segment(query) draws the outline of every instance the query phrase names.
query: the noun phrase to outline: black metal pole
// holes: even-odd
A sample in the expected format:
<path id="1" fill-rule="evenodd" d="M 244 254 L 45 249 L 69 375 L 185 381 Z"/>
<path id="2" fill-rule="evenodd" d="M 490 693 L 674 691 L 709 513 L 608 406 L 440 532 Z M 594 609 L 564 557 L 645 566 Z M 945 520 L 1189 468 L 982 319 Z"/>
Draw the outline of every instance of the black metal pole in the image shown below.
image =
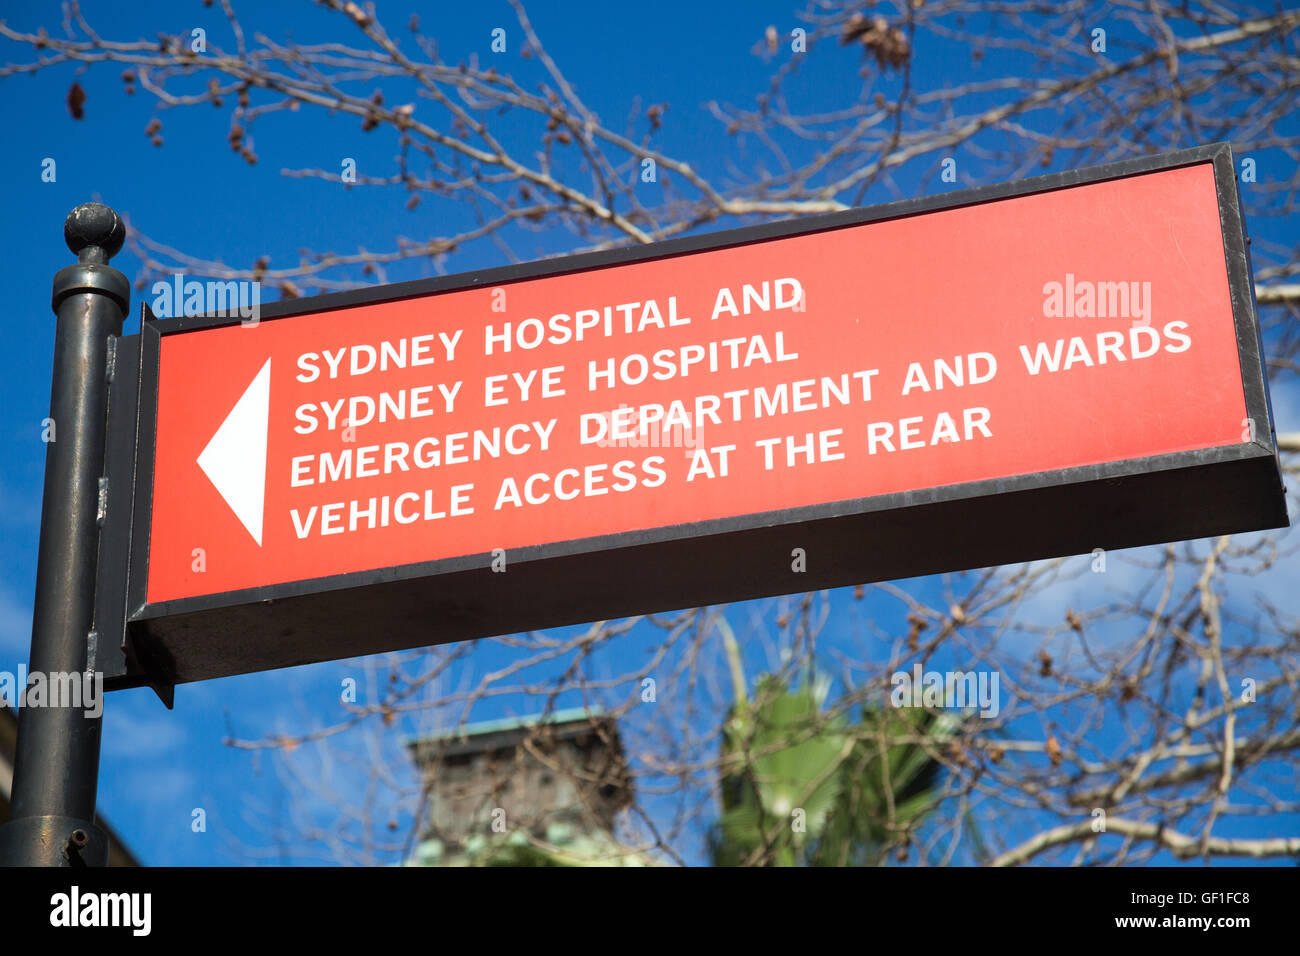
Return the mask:
<path id="1" fill-rule="evenodd" d="M 29 673 L 50 679 L 57 676 L 88 674 L 95 664 L 88 657 L 88 638 L 92 629 L 99 533 L 100 480 L 103 476 L 109 380 L 109 339 L 120 334 L 131 294 L 128 279 L 106 263 L 122 246 L 126 230 L 120 217 L 106 206 L 90 203 L 74 208 L 65 222 L 65 241 L 80 261 L 59 271 L 54 278 L 52 306 L 57 316 L 50 417 L 55 427 L 47 451 Z M 0 831 L 0 863 L 11 865 L 75 866 L 107 864 L 107 839 L 94 822 L 102 718 L 88 715 L 86 706 L 49 706 L 48 700 L 40 706 L 21 707 L 9 821 Z"/>

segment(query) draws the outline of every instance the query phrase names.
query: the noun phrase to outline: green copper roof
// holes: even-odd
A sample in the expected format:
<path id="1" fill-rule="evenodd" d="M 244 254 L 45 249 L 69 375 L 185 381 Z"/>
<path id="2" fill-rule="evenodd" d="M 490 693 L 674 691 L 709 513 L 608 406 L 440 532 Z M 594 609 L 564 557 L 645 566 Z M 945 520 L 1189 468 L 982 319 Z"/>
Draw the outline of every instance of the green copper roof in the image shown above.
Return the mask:
<path id="1" fill-rule="evenodd" d="M 603 708 L 598 706 L 568 708 L 516 718 L 504 718 L 470 723 L 451 730 L 418 737 L 410 737 L 405 742 L 408 747 L 423 742 L 468 738 L 476 736 L 524 728 L 541 724 L 556 725 L 599 718 L 605 715 Z"/>

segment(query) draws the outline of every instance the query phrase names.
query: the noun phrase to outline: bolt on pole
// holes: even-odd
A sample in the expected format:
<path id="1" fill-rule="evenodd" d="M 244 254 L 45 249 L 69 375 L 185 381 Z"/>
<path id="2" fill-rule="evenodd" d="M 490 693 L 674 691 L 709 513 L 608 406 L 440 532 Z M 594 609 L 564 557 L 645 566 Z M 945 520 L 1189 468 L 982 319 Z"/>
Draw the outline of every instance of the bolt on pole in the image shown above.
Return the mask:
<path id="1" fill-rule="evenodd" d="M 122 247 L 126 230 L 120 217 L 106 206 L 89 202 L 72 210 L 64 225 L 65 242 L 80 260 L 55 274 L 51 304 L 57 316 L 50 414 L 54 429 L 47 450 L 29 672 L 34 675 L 90 675 L 95 665 L 87 649 L 92 630 L 99 538 L 100 481 L 103 477 L 108 403 L 110 337 L 120 336 L 131 293 L 127 277 L 106 263 Z M 102 718 L 88 716 L 84 698 L 72 707 L 65 694 L 60 706 L 23 706 L 20 711 L 10 821 L 0 829 L 0 864 L 20 866 L 101 866 L 107 864 L 107 837 L 94 821 Z"/>

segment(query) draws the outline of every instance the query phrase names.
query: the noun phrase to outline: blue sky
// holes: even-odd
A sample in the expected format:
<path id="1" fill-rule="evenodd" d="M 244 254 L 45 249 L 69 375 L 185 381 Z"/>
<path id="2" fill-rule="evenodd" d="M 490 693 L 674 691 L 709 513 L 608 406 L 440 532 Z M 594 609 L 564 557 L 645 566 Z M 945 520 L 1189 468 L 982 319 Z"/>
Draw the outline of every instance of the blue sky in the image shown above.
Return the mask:
<path id="1" fill-rule="evenodd" d="M 412 213 L 401 190 L 345 190 L 319 179 L 279 176 L 281 168 L 338 169 L 340 157 L 356 157 L 360 169 L 390 169 L 395 146 L 391 136 L 365 136 L 351 118 L 323 118 L 318 111 L 278 116 L 257 125 L 257 166 L 242 162 L 226 145 L 227 111 L 193 108 L 162 113 L 164 146 L 155 148 L 142 132 L 155 113 L 152 96 L 125 96 L 117 67 L 107 65 L 77 75 L 72 67 L 0 79 L 0 119 L 9 136 L 0 156 L 0 272 L 9 302 L 0 390 L 0 668 L 13 670 L 28 650 L 44 456 L 39 425 L 47 413 L 54 324 L 48 298 L 53 273 L 72 260 L 62 241 L 62 224 L 70 208 L 91 198 L 113 206 L 154 239 L 196 256 L 244 264 L 267 252 L 273 265 L 296 261 L 298 249 L 388 249 L 399 235 L 418 237 L 452 232 L 464 212 L 429 200 Z M 147 689 L 117 693 L 107 702 L 99 808 L 145 862 L 152 864 L 235 864 L 260 860 L 249 848 L 266 849 L 267 862 L 318 862 L 309 854 L 270 848 L 266 822 L 287 819 L 294 792 L 268 757 L 228 746 L 223 739 L 299 732 L 336 717 L 339 679 L 364 674 L 357 662 L 342 662 L 182 686 L 169 714 Z M 765 89 L 771 68 L 751 52 L 767 25 L 795 26 L 792 3 L 766 0 L 685 5 L 531 4 L 530 17 L 552 53 L 594 111 L 612 123 L 658 101 L 672 104 L 659 146 L 719 177 L 754 156 L 727 139 L 705 105 L 712 101 L 748 104 Z M 207 28 L 213 43 L 229 44 L 228 30 L 218 11 L 196 2 L 86 3 L 90 21 L 118 39 Z M 474 54 L 486 59 L 494 26 L 519 34 L 507 4 L 487 0 L 473 4 L 443 4 L 423 17 L 450 63 Z M 311 42 L 346 33 L 346 24 L 306 2 L 258 3 L 254 28 L 274 38 Z M 895 634 L 907 631 L 898 602 L 878 596 L 864 605 L 837 591 L 830 646 L 850 651 L 866 621 Z M 515 657 L 509 647 L 482 641 L 451 669 L 451 685 L 463 686 Z M 58 28 L 58 5 L 0 1 L 4 19 L 16 29 Z M 907 196 L 982 184 L 972 163 L 952 186 L 919 169 L 899 181 Z M 567 234 L 540 233 L 518 239 L 513 253 L 524 259 L 564 252 L 578 243 Z M 443 267 L 458 272 L 504 264 L 503 252 L 486 243 L 468 248 Z M 520 712 L 536 703 L 517 697 L 483 701 L 471 714 L 475 721 Z M 1284 217 L 1250 223 L 1256 237 L 1290 245 L 1294 220 Z M 1294 395 L 1274 392 L 1279 430 L 1300 428 Z M 813 60 L 799 82 L 809 92 L 843 73 Z M 64 99 L 74 76 L 86 90 L 85 120 L 71 120 Z M 633 646 L 598 663 L 615 671 L 628 665 L 618 654 L 642 655 L 654 632 L 647 629 Z M 391 280 L 421 277 L 441 267 L 426 260 L 391 269 Z M 756 639 L 746 650 L 751 673 L 777 662 Z M 380 12 L 393 34 L 408 20 L 408 7 L 384 3 Z M 1052 610 L 1085 600 L 1077 584 L 1046 598 Z M 944 63 L 940 48 L 919 69 L 947 69 L 960 81 L 968 68 Z M 126 251 L 113 262 L 133 280 L 140 264 Z M 771 605 L 733 608 L 736 627 Z M 191 832 L 192 809 L 206 809 L 208 832 Z M 57 181 L 41 182 L 42 160 L 57 161 Z M 941 581 L 914 583 L 918 595 L 939 595 Z M 1281 571 L 1262 585 L 1288 598 Z M 900 198 L 883 187 L 865 203 Z M 338 788 L 347 790 L 356 780 L 336 769 Z M 329 819 L 328 805 L 309 803 L 308 810 Z M 519 46 L 513 43 L 504 60 L 516 66 Z M 25 54 L 5 43 L 5 61 Z M 1294 164 L 1273 174 L 1285 180 Z"/>

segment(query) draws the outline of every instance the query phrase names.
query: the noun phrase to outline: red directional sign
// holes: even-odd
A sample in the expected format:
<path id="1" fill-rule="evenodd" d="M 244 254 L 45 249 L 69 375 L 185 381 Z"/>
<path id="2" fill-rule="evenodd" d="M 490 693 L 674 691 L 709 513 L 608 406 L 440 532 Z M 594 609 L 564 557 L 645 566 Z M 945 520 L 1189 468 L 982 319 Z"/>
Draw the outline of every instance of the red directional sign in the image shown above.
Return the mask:
<path id="1" fill-rule="evenodd" d="M 143 363 L 156 416 L 149 467 L 137 471 L 133 629 L 178 680 L 366 651 L 666 607 L 1285 523 L 1229 157 L 1222 148 L 951 198 L 927 207 L 903 204 L 608 255 L 291 304 L 255 323 L 183 319 L 149 323 Z M 274 643 L 289 617 L 255 613 L 268 600 L 293 605 L 316 629 L 239 661 L 203 649 L 234 623 L 251 633 L 242 646 Z M 374 613 L 387 633 L 350 644 L 343 627 L 361 630 Z M 1255 500 L 1224 507 L 1225 481 Z"/>

